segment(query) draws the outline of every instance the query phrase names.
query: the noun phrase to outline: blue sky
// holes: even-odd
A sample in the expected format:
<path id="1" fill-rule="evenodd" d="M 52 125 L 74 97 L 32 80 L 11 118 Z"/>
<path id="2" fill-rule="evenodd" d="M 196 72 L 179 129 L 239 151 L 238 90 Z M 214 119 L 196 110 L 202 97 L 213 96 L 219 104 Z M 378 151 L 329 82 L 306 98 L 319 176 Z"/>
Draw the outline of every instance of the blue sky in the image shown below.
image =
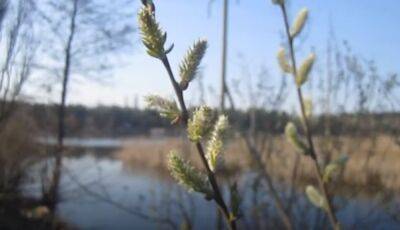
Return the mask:
<path id="1" fill-rule="evenodd" d="M 400 32 L 398 24 L 400 20 L 400 1 L 396 0 L 367 1 L 355 0 L 291 0 L 288 9 L 291 19 L 304 5 L 310 9 L 310 20 L 301 38 L 303 42 L 299 47 L 299 59 L 303 58 L 312 48 L 316 51 L 318 57 L 323 58 L 326 47 L 329 29 L 331 24 L 338 40 L 348 40 L 354 52 L 362 55 L 366 58 L 375 60 L 381 73 L 400 72 Z M 279 8 L 273 5 L 270 0 L 231 0 L 230 7 L 228 79 L 240 79 L 245 82 L 247 77 L 242 70 L 242 66 L 247 64 L 252 74 L 256 74 L 262 66 L 266 66 L 271 74 L 268 80 L 272 84 L 281 78 L 276 60 L 276 52 L 282 39 L 282 19 Z M 175 47 L 170 56 L 171 63 L 177 73 L 178 66 L 188 47 L 198 38 L 207 38 L 209 42 L 209 48 L 202 66 L 203 79 L 206 89 L 211 88 L 219 89 L 221 38 L 221 27 L 222 17 L 221 12 L 222 0 L 216 0 L 212 6 L 210 15 L 208 9 L 208 0 L 155 0 L 157 7 L 157 18 L 164 30 L 168 31 L 168 43 L 174 43 Z M 123 105 L 127 103 L 132 105 L 136 96 L 142 106 L 142 97 L 153 92 L 166 96 L 172 97 L 173 93 L 164 69 L 159 61 L 146 55 L 139 39 L 139 34 L 132 38 L 135 42 L 135 48 L 131 54 L 121 57 L 123 65 L 115 69 L 111 78 L 107 78 L 106 83 L 97 83 L 79 76 L 74 76 L 71 82 L 68 102 L 74 104 L 84 104 L 92 106 L 100 104 L 107 105 L 114 104 Z M 188 91 L 187 96 L 194 104 L 198 95 L 198 91 L 195 85 Z M 207 90 L 208 95 L 207 102 L 211 104 L 217 104 L 216 97 Z M 54 95 L 41 96 L 41 100 L 56 101 L 58 97 Z M 136 2 L 136 10 L 140 7 L 140 1 Z M 132 23 L 136 23 L 136 19 L 132 19 Z"/>

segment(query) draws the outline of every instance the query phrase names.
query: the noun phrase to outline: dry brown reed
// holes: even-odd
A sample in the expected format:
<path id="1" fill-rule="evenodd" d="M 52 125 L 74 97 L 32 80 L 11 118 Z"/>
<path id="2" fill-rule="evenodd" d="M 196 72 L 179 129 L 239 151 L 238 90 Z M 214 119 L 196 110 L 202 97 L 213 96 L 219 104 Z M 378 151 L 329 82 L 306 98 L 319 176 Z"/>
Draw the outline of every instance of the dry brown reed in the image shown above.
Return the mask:
<path id="1" fill-rule="evenodd" d="M 330 158 L 334 159 L 343 153 L 347 153 L 350 157 L 346 167 L 341 174 L 337 182 L 349 186 L 357 187 L 368 192 L 379 192 L 380 190 L 391 191 L 400 191 L 400 148 L 391 137 L 380 135 L 374 146 L 368 138 L 340 137 L 340 140 L 335 140 L 341 145 L 332 151 Z M 201 168 L 201 163 L 195 154 L 195 150 L 184 138 L 174 137 L 152 138 L 144 137 L 128 139 L 122 148 L 116 152 L 116 156 L 123 161 L 126 167 L 134 169 L 148 169 L 153 171 L 162 172 L 167 171 L 167 155 L 170 149 L 175 149 L 179 150 L 185 154 L 185 158 L 191 161 L 196 167 Z M 274 136 L 272 141 L 275 145 L 270 149 L 266 148 L 263 154 L 263 158 L 272 176 L 278 181 L 290 183 L 293 168 L 296 161 L 295 151 L 287 142 L 284 136 Z M 225 148 L 224 161 L 224 166 L 220 172 L 226 175 L 238 174 L 244 171 L 251 170 L 252 166 L 251 160 L 243 142 L 244 141 L 239 138 L 229 140 Z M 313 180 L 312 162 L 305 156 L 300 157 L 297 176 L 298 180 L 298 185 L 302 185 Z M 317 146 L 321 146 L 324 140 L 317 137 L 316 142 Z M 374 152 L 368 159 L 367 153 Z"/>

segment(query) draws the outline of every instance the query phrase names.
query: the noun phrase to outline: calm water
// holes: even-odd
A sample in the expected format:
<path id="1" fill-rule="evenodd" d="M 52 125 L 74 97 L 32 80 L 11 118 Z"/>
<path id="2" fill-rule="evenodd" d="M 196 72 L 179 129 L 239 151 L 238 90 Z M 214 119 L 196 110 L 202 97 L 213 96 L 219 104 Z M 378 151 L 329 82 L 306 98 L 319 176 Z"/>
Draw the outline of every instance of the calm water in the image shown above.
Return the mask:
<path id="1" fill-rule="evenodd" d="M 168 175 L 162 175 L 149 171 L 137 170 L 132 166 L 128 166 L 112 156 L 112 148 L 123 142 L 116 140 L 104 140 L 92 139 L 72 142 L 81 147 L 88 143 L 90 147 L 77 156 L 65 158 L 61 186 L 61 194 L 62 198 L 58 206 L 58 213 L 63 220 L 80 229 L 146 229 L 179 227 L 183 222 L 185 216 L 193 221 L 194 229 L 215 229 L 217 223 L 214 205 L 210 202 L 206 202 L 201 195 L 184 191 L 170 180 Z M 399 200 L 392 199 L 385 208 L 373 198 L 355 198 L 353 199 L 337 199 L 336 204 L 341 207 L 338 216 L 344 227 L 348 229 L 400 229 L 400 226 L 385 210 L 399 204 Z M 251 172 L 239 179 L 241 187 L 246 187 L 244 201 L 245 210 L 252 210 L 255 206 L 266 203 L 264 210 L 276 215 L 272 204 L 267 204 L 271 200 L 263 193 L 257 194 L 251 188 L 255 177 Z M 294 213 L 296 221 L 316 222 L 323 221 L 321 213 L 310 206 L 306 199 L 300 195 Z M 36 196 L 40 195 L 40 183 L 37 179 L 43 162 L 32 169 L 32 181 L 26 184 L 24 189 L 26 193 Z M 244 212 L 243 228 L 254 228 L 252 214 Z M 93 145 L 97 148 L 107 148 L 108 154 L 95 155 L 97 150 L 93 150 Z M 281 186 L 282 195 L 288 194 L 288 190 Z M 159 225 L 170 219 L 173 223 Z"/>

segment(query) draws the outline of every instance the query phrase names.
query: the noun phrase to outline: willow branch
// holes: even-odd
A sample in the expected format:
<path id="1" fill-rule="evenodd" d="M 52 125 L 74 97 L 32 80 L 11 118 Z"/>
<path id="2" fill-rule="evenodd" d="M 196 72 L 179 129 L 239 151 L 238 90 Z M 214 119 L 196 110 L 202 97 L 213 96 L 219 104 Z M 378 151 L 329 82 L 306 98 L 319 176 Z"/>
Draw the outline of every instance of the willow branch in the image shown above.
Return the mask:
<path id="1" fill-rule="evenodd" d="M 320 188 L 323 194 L 323 195 L 327 202 L 327 211 L 328 217 L 334 229 L 339 229 L 339 223 L 336 217 L 332 203 L 332 201 L 325 184 L 323 180 L 322 174 L 319 167 L 317 156 L 314 145 L 312 137 L 313 136 L 309 121 L 306 112 L 303 94 L 302 91 L 301 86 L 297 86 L 297 95 L 301 110 L 301 114 L 304 121 L 304 128 L 306 136 L 307 141 L 309 146 L 309 154 L 313 161 L 313 165 L 318 182 Z M 284 20 L 285 30 L 288 39 L 288 43 L 290 52 L 291 63 L 292 61 L 293 76 L 296 77 L 297 75 L 297 70 L 293 38 L 290 34 L 290 30 L 287 13 L 286 9 L 285 4 L 280 4 Z"/>
<path id="2" fill-rule="evenodd" d="M 214 197 L 213 198 L 217 204 L 218 208 L 222 213 L 230 229 L 235 230 L 236 228 L 236 221 L 231 219 L 229 211 L 227 206 L 224 200 L 220 189 L 218 185 L 217 180 L 209 165 L 207 160 L 205 156 L 204 148 L 200 142 L 196 142 L 195 145 L 200 158 L 205 169 L 206 169 L 207 175 L 214 193 Z M 176 94 L 181 111 L 181 120 L 185 127 L 187 127 L 189 115 L 184 98 L 183 92 L 179 84 L 176 80 L 173 73 L 167 56 L 165 55 L 161 60 L 164 66 L 168 73 L 169 78 Z"/>

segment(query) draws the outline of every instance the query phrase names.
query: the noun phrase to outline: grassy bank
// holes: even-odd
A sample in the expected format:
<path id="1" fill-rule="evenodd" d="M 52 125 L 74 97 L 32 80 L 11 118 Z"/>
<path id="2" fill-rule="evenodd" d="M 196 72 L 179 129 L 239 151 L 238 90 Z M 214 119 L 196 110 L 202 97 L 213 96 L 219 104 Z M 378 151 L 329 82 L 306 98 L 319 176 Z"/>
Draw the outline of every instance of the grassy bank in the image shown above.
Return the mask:
<path id="1" fill-rule="evenodd" d="M 372 139 L 368 138 L 343 137 L 329 138 L 329 142 L 323 138 L 317 138 L 316 142 L 318 147 L 319 153 L 324 154 L 321 158 L 327 161 L 334 159 L 344 153 L 348 154 L 350 158 L 346 167 L 338 176 L 337 182 L 345 185 L 348 187 L 358 188 L 369 193 L 376 193 L 383 190 L 386 191 L 396 192 L 400 191 L 400 148 L 392 138 L 383 135 Z M 172 149 L 176 149 L 195 165 L 201 169 L 200 162 L 195 150 L 191 144 L 186 142 L 184 138 L 146 138 L 135 138 L 125 142 L 124 146 L 116 153 L 118 158 L 123 161 L 125 167 L 133 169 L 149 169 L 156 172 L 165 172 L 167 169 L 166 161 L 167 153 Z M 291 183 L 293 174 L 293 169 L 298 161 L 296 179 L 296 184 L 301 185 L 305 182 L 309 182 L 315 180 L 312 171 L 311 163 L 308 158 L 303 156 L 297 157 L 298 155 L 282 136 L 272 136 L 266 139 L 263 155 L 263 159 L 266 163 L 269 172 L 273 175 L 275 179 L 287 183 Z M 225 149 L 226 153 L 224 156 L 224 167 L 220 169 L 223 173 L 230 175 L 252 169 L 252 163 L 244 143 L 240 138 L 230 139 Z"/>

